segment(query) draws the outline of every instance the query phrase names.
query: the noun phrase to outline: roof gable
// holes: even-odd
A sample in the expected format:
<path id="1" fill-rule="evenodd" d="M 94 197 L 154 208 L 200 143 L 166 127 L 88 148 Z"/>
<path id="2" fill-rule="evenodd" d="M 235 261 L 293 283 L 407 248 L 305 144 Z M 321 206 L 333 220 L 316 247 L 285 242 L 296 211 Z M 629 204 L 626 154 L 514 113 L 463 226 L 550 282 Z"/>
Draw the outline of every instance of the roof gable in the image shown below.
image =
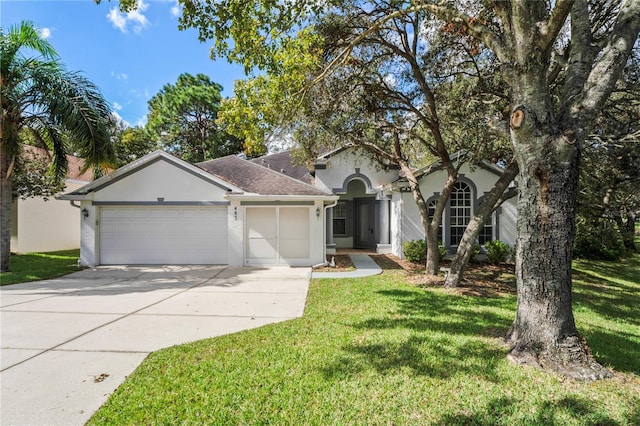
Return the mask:
<path id="1" fill-rule="evenodd" d="M 217 177 L 212 175 L 189 163 L 179 159 L 163 151 L 156 151 L 141 158 L 118 169 L 112 173 L 96 180 L 91 183 L 60 197 L 62 199 L 82 199 L 91 194 L 102 190 L 142 171 L 160 162 L 168 164 L 195 177 L 215 186 L 224 191 L 237 191 L 241 189 Z"/>

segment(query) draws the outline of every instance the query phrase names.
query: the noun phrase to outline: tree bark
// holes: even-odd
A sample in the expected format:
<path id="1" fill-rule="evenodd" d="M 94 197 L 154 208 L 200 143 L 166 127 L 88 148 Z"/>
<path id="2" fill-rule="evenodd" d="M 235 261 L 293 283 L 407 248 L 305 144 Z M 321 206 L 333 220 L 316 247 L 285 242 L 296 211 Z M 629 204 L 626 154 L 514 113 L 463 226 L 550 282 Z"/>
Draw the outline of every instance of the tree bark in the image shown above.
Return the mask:
<path id="1" fill-rule="evenodd" d="M 0 135 L 0 272 L 9 272 L 11 267 L 11 252 L 10 248 L 11 242 L 12 214 L 12 192 L 10 170 L 11 160 L 5 151 L 5 148 Z"/>
<path id="2" fill-rule="evenodd" d="M 518 173 L 518 168 L 517 163 L 514 159 L 503 172 L 488 195 L 483 200 L 478 210 L 474 214 L 466 228 L 451 264 L 449 273 L 447 275 L 444 286 L 450 288 L 454 288 L 460 285 L 465 270 L 471 257 L 473 246 L 481 230 L 495 209 L 499 207 L 506 199 L 502 196 L 509 185 Z"/>
<path id="3" fill-rule="evenodd" d="M 520 174 L 520 194 L 518 204 L 518 232 L 516 260 L 516 269 L 518 300 L 516 318 L 505 340 L 512 345 L 509 357 L 513 362 L 555 371 L 578 380 L 593 380 L 608 377 L 612 374 L 592 358 L 585 343 L 577 331 L 571 307 L 572 299 L 571 273 L 572 245 L 575 230 L 574 225 L 579 163 L 577 150 L 565 161 L 540 161 L 537 156 L 529 157 L 520 150 L 523 163 L 520 169 L 528 171 Z"/>

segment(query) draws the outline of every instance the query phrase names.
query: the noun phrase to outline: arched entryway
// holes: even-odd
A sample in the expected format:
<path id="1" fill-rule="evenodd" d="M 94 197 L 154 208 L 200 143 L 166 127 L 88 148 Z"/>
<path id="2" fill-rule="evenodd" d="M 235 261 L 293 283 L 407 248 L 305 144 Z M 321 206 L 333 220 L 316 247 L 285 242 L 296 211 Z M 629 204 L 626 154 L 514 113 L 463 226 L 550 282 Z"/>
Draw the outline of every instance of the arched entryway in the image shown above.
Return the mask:
<path id="1" fill-rule="evenodd" d="M 334 193 L 341 196 L 335 208 L 329 209 L 327 216 L 327 249 L 349 248 L 364 249 L 381 252 L 390 250 L 390 199 L 382 195 L 371 187 L 370 181 L 363 175 L 357 173 L 346 178 L 342 188 L 334 188 Z"/>

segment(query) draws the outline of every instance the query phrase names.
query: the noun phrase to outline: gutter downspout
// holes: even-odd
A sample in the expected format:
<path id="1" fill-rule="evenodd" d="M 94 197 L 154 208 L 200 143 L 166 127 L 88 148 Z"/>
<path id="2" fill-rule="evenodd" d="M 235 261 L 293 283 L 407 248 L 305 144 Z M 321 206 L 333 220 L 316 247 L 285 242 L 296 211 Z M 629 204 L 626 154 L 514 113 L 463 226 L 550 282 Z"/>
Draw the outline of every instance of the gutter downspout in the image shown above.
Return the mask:
<path id="1" fill-rule="evenodd" d="M 323 223 L 323 256 L 324 262 L 316 265 L 312 265 L 312 269 L 325 266 L 329 264 L 329 263 L 326 259 L 326 217 L 327 213 L 326 212 L 328 208 L 332 208 L 336 206 L 339 200 L 335 200 L 332 204 L 326 205 L 324 206 Z"/>

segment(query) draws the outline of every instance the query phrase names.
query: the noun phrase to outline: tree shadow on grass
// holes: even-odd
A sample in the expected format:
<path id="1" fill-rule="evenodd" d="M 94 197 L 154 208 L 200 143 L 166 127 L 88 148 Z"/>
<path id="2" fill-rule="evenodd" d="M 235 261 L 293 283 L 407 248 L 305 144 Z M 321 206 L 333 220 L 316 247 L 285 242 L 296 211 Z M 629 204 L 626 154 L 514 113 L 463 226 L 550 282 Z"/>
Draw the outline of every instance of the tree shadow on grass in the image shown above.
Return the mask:
<path id="1" fill-rule="evenodd" d="M 583 306 L 603 316 L 617 319 L 640 326 L 640 318 L 638 305 L 640 307 L 640 291 L 585 272 L 576 272 L 573 279 L 574 283 L 573 289 L 574 299 L 574 307 Z"/>
<path id="2" fill-rule="evenodd" d="M 619 372 L 629 372 L 640 376 L 640 335 L 610 330 L 604 331 L 595 330 L 583 333 L 593 353 L 597 360 L 605 365 L 610 366 Z"/>
<path id="3" fill-rule="evenodd" d="M 493 338 L 504 333 L 511 324 L 509 309 L 513 309 L 513 300 L 493 299 L 476 299 L 431 291 L 385 290 L 377 293 L 394 300 L 396 309 L 380 312 L 380 316 L 350 324 L 354 329 L 364 333 L 361 338 L 343 348 L 343 354 L 331 364 L 322 370 L 326 377 L 337 377 L 350 376 L 372 368 L 382 374 L 392 373 L 401 369 L 406 370 L 415 375 L 426 375 L 437 378 L 445 378 L 458 374 L 474 375 L 492 381 L 500 380 L 495 366 L 504 360 L 507 349 L 494 342 L 487 341 L 486 337 Z M 503 314 L 495 312 L 496 308 L 507 308 Z M 388 332 L 392 330 L 405 330 L 409 333 Z M 398 340 L 398 336 L 407 336 L 402 340 Z"/>
<path id="4" fill-rule="evenodd" d="M 490 400 L 486 405 L 478 407 L 473 410 L 462 410 L 458 412 L 445 414 L 435 423 L 439 425 L 497 425 L 496 419 L 501 419 L 500 424 L 552 425 L 565 423 L 568 419 L 579 419 L 581 424 L 590 425 L 619 425 L 623 423 L 609 417 L 600 407 L 596 407 L 593 402 L 587 399 L 574 396 L 570 396 L 555 400 L 545 399 L 540 404 L 527 407 L 527 413 L 518 413 L 524 407 L 518 407 L 518 401 L 511 398 L 501 397 Z M 640 417 L 640 413 L 637 411 L 631 414 L 630 424 L 636 424 Z"/>
<path id="5" fill-rule="evenodd" d="M 381 375 L 395 374 L 401 371 L 410 375 L 445 379 L 459 374 L 473 375 L 489 381 L 496 382 L 500 380 L 500 376 L 496 369 L 496 364 L 503 361 L 506 351 L 501 348 L 489 345 L 485 342 L 471 339 L 460 342 L 455 342 L 442 336 L 426 337 L 413 336 L 401 342 L 367 343 L 355 343 L 342 348 L 346 353 L 321 370 L 325 377 L 333 379 L 353 376 L 372 369 Z"/>

